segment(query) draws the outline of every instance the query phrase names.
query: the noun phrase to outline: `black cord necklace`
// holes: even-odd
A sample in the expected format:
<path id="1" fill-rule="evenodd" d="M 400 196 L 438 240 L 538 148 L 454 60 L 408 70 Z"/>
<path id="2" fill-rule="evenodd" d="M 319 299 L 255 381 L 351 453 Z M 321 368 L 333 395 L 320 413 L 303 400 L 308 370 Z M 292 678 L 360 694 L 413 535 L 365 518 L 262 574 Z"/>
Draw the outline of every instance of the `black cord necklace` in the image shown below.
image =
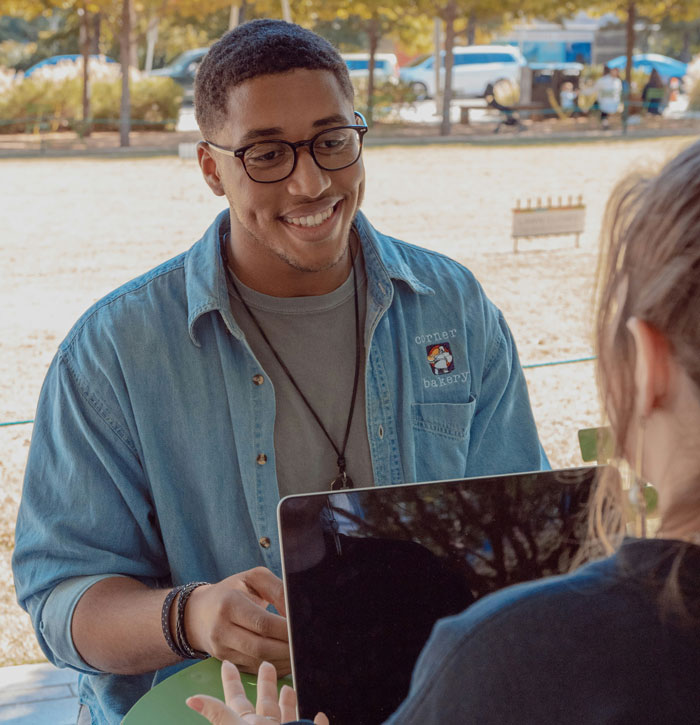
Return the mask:
<path id="1" fill-rule="evenodd" d="M 318 415 L 301 389 L 290 371 L 268 338 L 256 317 L 239 291 L 235 282 L 234 275 L 229 265 L 226 244 L 222 242 L 222 251 L 227 275 L 232 287 L 267 346 L 311 413 L 336 453 L 337 457 L 338 475 L 330 482 L 330 490 L 336 490 L 354 487 L 353 480 L 347 475 L 345 454 L 354 413 L 359 380 L 361 356 L 361 349 L 357 278 L 351 244 L 349 250 L 353 275 L 355 323 L 355 346 L 356 350 L 353 388 L 347 422 L 342 447 L 339 449 Z"/>

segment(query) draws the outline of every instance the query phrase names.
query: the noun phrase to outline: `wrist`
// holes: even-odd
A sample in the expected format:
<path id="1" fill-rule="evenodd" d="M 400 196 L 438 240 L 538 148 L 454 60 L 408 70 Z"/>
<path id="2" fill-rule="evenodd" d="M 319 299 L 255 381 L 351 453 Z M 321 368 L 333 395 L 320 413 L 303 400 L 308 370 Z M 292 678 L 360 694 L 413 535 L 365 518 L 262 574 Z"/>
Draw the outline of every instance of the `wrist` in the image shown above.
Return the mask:
<path id="1" fill-rule="evenodd" d="M 168 591 L 163 602 L 161 612 L 161 626 L 163 635 L 166 643 L 171 651 L 177 656 L 182 659 L 185 655 L 177 643 L 176 631 L 177 619 L 177 604 L 179 596 L 183 586 L 177 586 Z"/>
<path id="2" fill-rule="evenodd" d="M 161 622 L 164 638 L 172 652 L 182 659 L 204 659 L 209 656 L 207 652 L 191 644 L 190 635 L 185 618 L 191 603 L 190 598 L 197 589 L 207 585 L 207 582 L 191 582 L 173 588 L 164 599 L 161 616 Z M 197 618 L 190 618 L 191 623 Z"/>
<path id="3" fill-rule="evenodd" d="M 178 597 L 178 620 L 176 624 L 176 631 L 178 638 L 178 642 L 189 657 L 204 658 L 210 656 L 211 644 L 201 624 L 206 621 L 206 617 L 201 613 L 205 610 L 202 605 L 206 598 L 206 591 L 212 586 L 206 582 L 193 582 L 185 587 Z"/>

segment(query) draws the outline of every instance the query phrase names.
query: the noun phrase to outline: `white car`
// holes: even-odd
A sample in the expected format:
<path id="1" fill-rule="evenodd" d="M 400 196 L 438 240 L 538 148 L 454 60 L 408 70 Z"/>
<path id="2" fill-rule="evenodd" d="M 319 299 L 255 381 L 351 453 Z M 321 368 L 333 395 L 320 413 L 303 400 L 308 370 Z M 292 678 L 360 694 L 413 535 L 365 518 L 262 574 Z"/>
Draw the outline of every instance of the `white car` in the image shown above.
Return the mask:
<path id="1" fill-rule="evenodd" d="M 375 53 L 375 66 L 374 73 L 375 83 L 388 82 L 397 82 L 399 74 L 397 59 L 395 55 L 391 53 Z M 348 67 L 350 78 L 367 78 L 369 70 L 369 59 L 370 57 L 368 53 L 347 53 L 341 55 Z"/>
<path id="2" fill-rule="evenodd" d="M 521 68 L 527 63 L 517 46 L 501 45 L 473 45 L 475 46 L 457 47 L 453 49 L 454 62 L 452 74 L 452 91 L 455 96 L 478 97 L 483 96 L 489 84 L 494 85 L 501 80 L 507 80 L 517 85 L 520 83 Z M 434 56 L 429 56 L 411 65 L 402 67 L 400 71 L 400 79 L 410 85 L 419 99 L 435 96 L 435 79 Z M 440 85 L 444 85 L 444 74 L 445 52 L 441 52 Z"/>

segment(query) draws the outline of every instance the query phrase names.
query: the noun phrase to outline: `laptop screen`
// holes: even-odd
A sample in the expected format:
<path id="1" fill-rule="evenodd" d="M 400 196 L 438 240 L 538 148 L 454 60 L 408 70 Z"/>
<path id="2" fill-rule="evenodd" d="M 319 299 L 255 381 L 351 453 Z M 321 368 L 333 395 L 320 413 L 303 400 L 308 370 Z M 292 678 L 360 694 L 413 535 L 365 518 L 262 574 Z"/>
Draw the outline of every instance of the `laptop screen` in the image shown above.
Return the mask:
<path id="1" fill-rule="evenodd" d="M 294 680 L 298 695 L 300 716 L 312 719 L 319 710 L 325 713 L 333 725 L 375 725 L 384 721 L 407 696 L 414 664 L 437 619 L 460 612 L 480 597 L 515 583 L 568 571 L 588 528 L 586 507 L 598 467 L 582 468 L 289 496 L 280 502 L 278 514 Z"/>

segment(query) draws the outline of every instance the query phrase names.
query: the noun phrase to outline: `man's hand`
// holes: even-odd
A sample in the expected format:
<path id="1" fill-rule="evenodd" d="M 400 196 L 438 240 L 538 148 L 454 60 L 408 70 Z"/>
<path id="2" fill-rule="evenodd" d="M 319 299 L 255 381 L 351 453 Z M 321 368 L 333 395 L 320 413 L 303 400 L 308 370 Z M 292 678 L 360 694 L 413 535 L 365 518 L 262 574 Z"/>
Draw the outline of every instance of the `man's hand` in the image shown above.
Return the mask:
<path id="1" fill-rule="evenodd" d="M 285 605 L 282 581 L 266 568 L 258 567 L 229 577 L 218 583 L 199 587 L 192 592 L 185 609 L 185 628 L 190 645 L 195 649 L 204 651 L 220 659 L 235 663 L 244 672 L 255 673 L 263 660 L 273 664 L 281 677 L 291 672 Z M 273 605 L 282 616 L 266 611 L 269 604 Z"/>

